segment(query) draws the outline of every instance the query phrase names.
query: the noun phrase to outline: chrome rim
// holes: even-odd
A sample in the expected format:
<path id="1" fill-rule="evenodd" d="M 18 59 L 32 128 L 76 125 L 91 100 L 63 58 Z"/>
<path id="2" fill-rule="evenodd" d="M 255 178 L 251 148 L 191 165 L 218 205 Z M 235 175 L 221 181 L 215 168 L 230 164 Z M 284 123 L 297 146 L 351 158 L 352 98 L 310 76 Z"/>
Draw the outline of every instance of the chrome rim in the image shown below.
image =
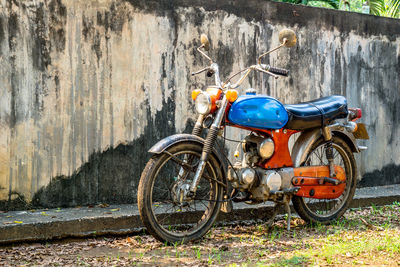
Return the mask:
<path id="1" fill-rule="evenodd" d="M 173 195 L 173 191 L 177 184 L 190 184 L 194 175 L 194 171 L 183 170 L 181 166 L 171 156 L 166 158 L 157 171 L 153 182 L 150 197 L 152 212 L 155 219 L 162 230 L 169 234 L 176 236 L 187 236 L 196 232 L 209 221 L 217 199 L 217 183 L 209 181 L 202 177 L 196 192 L 195 200 L 189 202 L 179 203 L 175 203 Z M 181 151 L 174 154 L 174 157 L 187 162 L 195 170 L 200 158 L 200 154 L 193 151 Z M 214 169 L 208 161 L 204 173 L 217 180 L 217 175 Z"/>

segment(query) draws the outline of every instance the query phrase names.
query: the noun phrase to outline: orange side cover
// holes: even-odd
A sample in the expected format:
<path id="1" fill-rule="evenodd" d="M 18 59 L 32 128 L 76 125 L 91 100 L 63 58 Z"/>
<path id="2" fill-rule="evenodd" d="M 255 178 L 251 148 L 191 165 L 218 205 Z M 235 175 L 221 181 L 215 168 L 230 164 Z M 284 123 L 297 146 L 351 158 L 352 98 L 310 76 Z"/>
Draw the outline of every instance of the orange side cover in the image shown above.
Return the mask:
<path id="1" fill-rule="evenodd" d="M 345 172 L 343 168 L 335 164 L 334 169 L 337 177 L 331 178 L 344 182 L 337 185 L 324 181 L 324 177 L 329 177 L 329 166 L 310 166 L 304 167 L 294 168 L 294 176 L 292 180 L 292 184 L 297 187 L 300 187 L 300 189 L 296 194 L 297 196 L 320 199 L 334 199 L 340 196 L 343 192 L 346 186 L 346 176 Z"/>

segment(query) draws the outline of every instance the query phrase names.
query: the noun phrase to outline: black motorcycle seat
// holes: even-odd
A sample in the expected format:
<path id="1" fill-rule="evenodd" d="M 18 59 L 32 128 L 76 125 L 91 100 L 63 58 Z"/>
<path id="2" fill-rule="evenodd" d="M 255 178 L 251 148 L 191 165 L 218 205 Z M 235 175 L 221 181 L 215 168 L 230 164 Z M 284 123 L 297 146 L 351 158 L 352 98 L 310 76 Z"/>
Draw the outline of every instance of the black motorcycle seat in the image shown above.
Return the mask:
<path id="1" fill-rule="evenodd" d="M 346 98 L 342 96 L 335 95 L 321 98 L 307 102 L 300 103 L 298 104 L 284 105 L 289 115 L 289 119 L 285 127 L 285 128 L 289 129 L 298 130 L 303 130 L 313 128 L 322 127 L 331 123 L 333 120 L 341 118 L 346 118 L 348 114 L 347 102 Z"/>

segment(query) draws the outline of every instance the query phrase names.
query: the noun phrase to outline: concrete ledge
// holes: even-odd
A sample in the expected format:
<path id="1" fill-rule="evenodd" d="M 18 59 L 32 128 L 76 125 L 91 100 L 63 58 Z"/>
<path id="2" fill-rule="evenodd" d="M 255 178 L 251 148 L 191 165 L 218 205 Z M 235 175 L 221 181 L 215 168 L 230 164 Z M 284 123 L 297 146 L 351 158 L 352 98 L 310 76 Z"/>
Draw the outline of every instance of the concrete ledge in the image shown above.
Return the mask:
<path id="1" fill-rule="evenodd" d="M 18 242 L 57 239 L 69 237 L 85 237 L 112 234 L 129 234 L 143 231 L 143 226 L 139 216 L 138 210 L 136 205 L 115 205 L 107 207 L 86 207 L 62 209 L 37 210 L 33 211 L 14 211 L 0 214 L 0 244 L 4 244 Z M 374 205 L 380 205 L 391 204 L 396 201 L 400 201 L 400 185 L 389 185 L 391 186 L 371 187 L 357 189 L 355 198 L 352 203 L 351 207 L 362 207 Z M 252 206 L 241 203 L 234 206 L 233 212 L 227 214 L 221 213 L 218 219 L 219 222 L 228 222 L 244 220 L 255 220 L 259 219 L 264 220 L 272 214 L 272 203 L 263 204 Z"/>

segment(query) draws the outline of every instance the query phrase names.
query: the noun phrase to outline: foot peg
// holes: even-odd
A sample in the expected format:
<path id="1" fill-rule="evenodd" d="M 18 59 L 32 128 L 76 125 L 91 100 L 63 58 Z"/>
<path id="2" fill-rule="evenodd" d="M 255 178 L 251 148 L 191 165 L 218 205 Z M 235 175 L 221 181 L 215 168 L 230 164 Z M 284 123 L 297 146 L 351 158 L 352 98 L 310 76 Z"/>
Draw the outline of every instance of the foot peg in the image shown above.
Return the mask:
<path id="1" fill-rule="evenodd" d="M 239 192 L 237 196 L 232 199 L 235 202 L 241 202 L 248 201 L 250 200 L 249 195 L 249 193 L 245 192 Z"/>

